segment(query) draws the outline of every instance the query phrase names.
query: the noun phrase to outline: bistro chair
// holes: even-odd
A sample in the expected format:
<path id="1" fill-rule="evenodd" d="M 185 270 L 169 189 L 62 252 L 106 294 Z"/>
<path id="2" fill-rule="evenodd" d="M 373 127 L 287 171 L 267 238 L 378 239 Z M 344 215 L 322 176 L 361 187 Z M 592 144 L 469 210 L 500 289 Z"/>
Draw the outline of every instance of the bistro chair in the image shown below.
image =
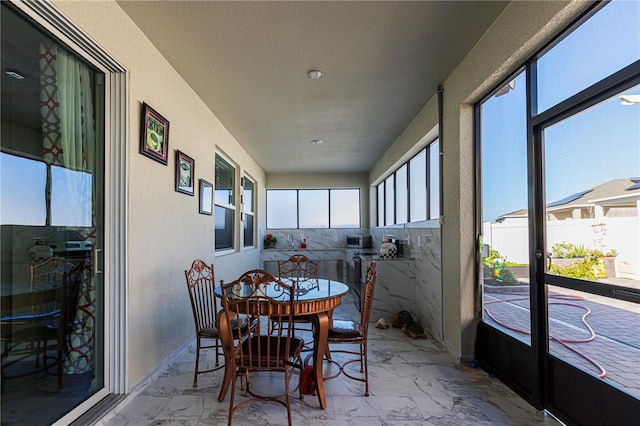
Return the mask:
<path id="1" fill-rule="evenodd" d="M 3 295 L 1 299 L 1 339 L 3 344 L 2 355 L 2 392 L 4 392 L 7 378 L 6 369 L 28 357 L 35 356 L 37 361 L 42 355 L 45 371 L 51 368 L 46 364 L 49 358 L 55 359 L 58 390 L 63 387 L 63 364 L 70 354 L 71 346 L 71 336 L 76 325 L 79 293 L 85 276 L 85 263 L 81 262 L 70 271 L 64 273 L 58 286 L 23 293 Z M 47 356 L 48 351 L 56 351 L 55 357 Z M 36 362 L 37 369 L 40 363 Z"/>
<path id="2" fill-rule="evenodd" d="M 369 396 L 368 372 L 367 341 L 369 323 L 377 275 L 376 270 L 376 263 L 373 261 L 367 269 L 364 287 L 364 295 L 362 304 L 360 321 L 342 320 L 333 320 L 328 332 L 327 345 L 325 352 L 325 357 L 331 362 L 339 366 L 339 371 L 335 374 L 329 377 L 325 377 L 325 380 L 333 379 L 342 373 L 349 378 L 355 380 L 365 382 L 365 396 Z M 357 376 L 348 371 L 345 366 L 359 361 L 361 376 Z M 332 354 L 345 354 L 348 356 L 358 356 L 349 359 L 341 364 L 332 358 Z M 348 349 L 334 349 L 334 345 L 358 345 L 359 351 Z"/>
<path id="3" fill-rule="evenodd" d="M 193 260 L 190 270 L 185 270 L 185 275 L 191 304 L 196 332 L 196 354 L 194 374 L 193 387 L 197 387 L 198 375 L 213 372 L 224 367 L 219 361 L 220 355 L 223 355 L 222 348 L 220 344 L 220 335 L 216 320 L 216 315 L 218 310 L 217 299 L 215 293 L 214 267 L 208 265 L 200 259 Z M 215 349 L 215 367 L 204 370 L 199 370 L 200 366 L 200 354 L 202 349 Z"/>
<path id="4" fill-rule="evenodd" d="M 30 291 L 49 289 L 55 287 L 59 287 L 62 283 L 63 275 L 73 269 L 75 264 L 62 257 L 52 257 L 36 265 L 32 265 L 30 268 Z"/>
<path id="5" fill-rule="evenodd" d="M 231 380 L 231 390 L 228 421 L 228 425 L 232 424 L 233 414 L 239 409 L 251 403 L 269 401 L 279 403 L 287 408 L 288 425 L 292 425 L 289 384 L 291 375 L 291 369 L 297 363 L 302 364 L 301 353 L 304 341 L 293 336 L 294 289 L 296 285 L 283 282 L 265 270 L 253 270 L 245 273 L 238 279 L 227 284 L 221 281 L 220 286 L 224 314 L 220 315 L 220 323 L 225 347 L 227 368 L 233 369 L 224 376 Z M 284 389 L 282 393 L 265 395 L 263 390 L 254 389 L 255 380 L 261 372 L 282 373 L 284 377 Z M 235 386 L 238 377 L 245 381 L 245 399 L 236 404 Z M 247 323 L 255 320 L 259 323 L 254 327 L 231 327 L 235 323 Z M 225 381 L 221 389 L 225 390 L 229 383 Z M 275 331 L 270 330 L 275 322 L 277 326 Z"/>
<path id="6" fill-rule="evenodd" d="M 318 286 L 319 266 L 319 261 L 313 261 L 301 254 L 296 254 L 291 256 L 286 260 L 278 261 L 278 275 L 280 279 L 285 279 L 289 280 L 295 284 L 295 293 L 298 294 L 308 291 Z M 294 331 L 312 331 L 310 327 L 298 327 L 295 325 L 306 324 L 311 324 L 311 320 L 309 316 L 305 315 L 294 315 Z M 305 348 L 309 350 L 312 348 Z"/>
<path id="7" fill-rule="evenodd" d="M 62 286 L 63 276 L 74 268 L 75 264 L 62 257 L 51 257 L 38 264 L 30 266 L 30 292 L 59 288 Z M 38 355 L 35 360 L 36 368 L 40 368 L 40 358 Z M 45 343 L 39 341 L 30 343 L 36 346 Z M 43 311 L 51 311 L 43 306 L 38 307 Z M 49 303 L 54 306 L 54 300 Z M 33 314 L 37 314 L 34 310 Z M 39 352 L 44 354 L 44 351 Z M 34 307 L 32 309 L 39 309 Z"/>

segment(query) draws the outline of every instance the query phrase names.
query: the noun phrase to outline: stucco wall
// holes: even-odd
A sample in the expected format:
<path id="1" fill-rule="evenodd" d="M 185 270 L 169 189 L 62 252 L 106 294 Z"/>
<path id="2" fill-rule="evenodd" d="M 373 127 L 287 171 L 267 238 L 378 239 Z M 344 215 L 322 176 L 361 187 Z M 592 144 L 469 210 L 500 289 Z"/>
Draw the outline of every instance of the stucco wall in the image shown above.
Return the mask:
<path id="1" fill-rule="evenodd" d="M 443 152 L 443 179 L 442 262 L 444 329 L 444 343 L 451 352 L 463 358 L 472 358 L 477 318 L 474 264 L 475 260 L 474 197 L 474 128 L 473 105 L 485 93 L 504 79 L 590 5 L 590 2 L 575 1 L 571 2 L 527 2 L 511 2 L 483 37 L 449 77 L 443 83 L 443 132 L 441 139 Z M 437 93 L 426 102 L 425 106 L 370 172 L 370 183 L 376 182 L 396 164 L 406 151 L 411 149 L 436 127 L 438 122 Z"/>
<path id="2" fill-rule="evenodd" d="M 178 149 L 195 159 L 195 177 L 213 182 L 215 149 L 219 147 L 243 170 L 256 179 L 259 197 L 258 210 L 264 210 L 264 172 L 229 133 L 114 1 L 89 2 L 55 1 L 57 7 L 129 70 L 129 108 L 128 139 L 121 142 L 127 145 L 128 187 L 127 234 L 121 237 L 126 238 L 128 271 L 127 282 L 127 387 L 135 385 L 194 335 L 192 315 L 185 283 L 184 273 L 195 257 L 216 264 L 216 279 L 233 279 L 242 272 L 259 265 L 259 249 L 214 258 L 214 217 L 198 214 L 198 197 L 185 195 L 174 191 L 174 151 Z M 169 164 L 165 166 L 139 154 L 138 147 L 141 107 L 145 101 L 170 121 Z"/>

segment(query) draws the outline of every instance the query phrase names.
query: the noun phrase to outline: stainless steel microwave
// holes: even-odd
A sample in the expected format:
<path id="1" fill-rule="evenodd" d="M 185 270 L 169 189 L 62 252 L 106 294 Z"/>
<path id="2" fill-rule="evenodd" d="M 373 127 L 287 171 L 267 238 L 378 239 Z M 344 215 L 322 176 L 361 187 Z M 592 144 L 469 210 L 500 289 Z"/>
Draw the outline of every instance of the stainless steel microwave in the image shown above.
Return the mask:
<path id="1" fill-rule="evenodd" d="M 372 237 L 363 235 L 355 235 L 353 236 L 346 236 L 346 248 L 372 248 Z"/>

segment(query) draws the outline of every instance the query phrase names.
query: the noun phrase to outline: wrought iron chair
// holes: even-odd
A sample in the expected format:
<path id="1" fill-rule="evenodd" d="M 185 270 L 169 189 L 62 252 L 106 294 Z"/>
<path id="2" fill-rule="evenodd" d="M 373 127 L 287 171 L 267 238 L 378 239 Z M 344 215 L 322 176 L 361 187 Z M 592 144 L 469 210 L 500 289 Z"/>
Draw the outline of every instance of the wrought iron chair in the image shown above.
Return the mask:
<path id="1" fill-rule="evenodd" d="M 231 381 L 231 391 L 228 424 L 231 425 L 233 414 L 242 407 L 255 402 L 268 401 L 277 402 L 287 408 L 288 424 L 292 424 L 289 386 L 291 371 L 296 362 L 302 364 L 301 353 L 304 342 L 293 336 L 293 321 L 295 285 L 283 282 L 265 270 L 253 270 L 245 273 L 238 279 L 227 284 L 221 281 L 220 287 L 224 314 L 220 316 L 220 324 L 225 346 L 227 367 L 231 369 L 228 377 Z M 284 391 L 275 395 L 264 395 L 258 390 L 252 388 L 252 380 L 261 372 L 278 372 L 284 374 Z M 238 376 L 246 381 L 245 399 L 235 405 L 235 389 Z M 233 327 L 234 323 L 248 323 L 255 320 L 259 322 L 256 327 Z M 273 332 L 272 325 L 277 322 L 277 328 Z M 228 382 L 222 385 L 225 391 Z"/>
<path id="2" fill-rule="evenodd" d="M 361 317 L 359 322 L 347 320 L 332 320 L 332 324 L 329 329 L 327 341 L 327 347 L 325 351 L 325 357 L 331 362 L 339 366 L 339 371 L 335 374 L 324 379 L 327 380 L 333 379 L 342 373 L 351 379 L 364 382 L 365 384 L 365 396 L 369 396 L 368 369 L 367 344 L 368 330 L 377 276 L 376 269 L 376 263 L 373 261 L 367 269 L 364 290 L 364 294 L 361 311 Z M 345 369 L 346 366 L 356 362 L 360 362 L 360 373 L 364 373 L 360 377 L 356 376 Z M 357 358 L 351 358 L 341 364 L 334 360 L 331 355 L 337 353 L 357 356 Z M 346 349 L 334 349 L 333 346 L 338 344 L 358 345 L 359 349 L 358 351 Z"/>
<path id="3" fill-rule="evenodd" d="M 71 345 L 70 339 L 76 323 L 79 293 L 84 280 L 86 265 L 82 262 L 69 271 L 62 275 L 60 285 L 43 289 L 39 289 L 24 293 L 2 296 L 1 338 L 3 343 L 2 360 L 2 391 L 4 392 L 7 377 L 5 371 L 9 367 L 17 362 L 34 355 L 36 359 L 36 367 L 39 368 L 38 358 L 42 355 L 44 364 L 43 368 L 47 371 L 47 352 L 55 351 L 57 383 L 59 389 L 63 388 L 63 365 L 65 357 L 69 357 Z"/>
<path id="4" fill-rule="evenodd" d="M 74 268 L 75 264 L 62 257 L 51 257 L 35 265 L 30 266 L 30 292 L 61 288 L 63 280 L 63 276 Z M 35 341 L 31 344 L 36 346 L 33 351 L 38 352 L 37 347 L 45 343 L 40 341 Z M 36 368 L 40 368 L 40 356 L 35 357 Z M 38 308 L 42 311 L 50 311 L 43 305 Z M 39 352 L 44 354 L 44 351 Z M 51 304 L 55 303 L 53 300 Z"/>
<path id="5" fill-rule="evenodd" d="M 190 270 L 185 270 L 185 276 L 192 308 L 196 333 L 196 354 L 194 374 L 193 387 L 197 387 L 198 374 L 214 372 L 224 367 L 224 364 L 220 365 L 219 358 L 223 355 L 222 348 L 220 344 L 220 335 L 216 321 L 216 317 L 218 309 L 216 296 L 214 292 L 215 288 L 214 270 L 213 265 L 210 266 L 200 259 L 193 260 Z M 204 370 L 199 370 L 200 366 L 200 355 L 202 349 L 215 349 L 215 367 Z"/>
<path id="6" fill-rule="evenodd" d="M 280 279 L 288 279 L 295 283 L 295 292 L 298 294 L 312 289 L 318 286 L 319 266 L 319 261 L 313 261 L 301 254 L 294 254 L 286 260 L 278 261 L 278 274 Z M 295 326 L 304 323 L 311 324 L 311 320 L 309 316 L 305 315 L 294 315 L 294 330 L 307 331 L 313 331 L 308 327 L 297 327 Z"/>
<path id="7" fill-rule="evenodd" d="M 61 286 L 63 275 L 73 269 L 75 264 L 62 257 L 52 257 L 36 265 L 32 265 L 30 268 L 30 291 L 43 290 Z"/>

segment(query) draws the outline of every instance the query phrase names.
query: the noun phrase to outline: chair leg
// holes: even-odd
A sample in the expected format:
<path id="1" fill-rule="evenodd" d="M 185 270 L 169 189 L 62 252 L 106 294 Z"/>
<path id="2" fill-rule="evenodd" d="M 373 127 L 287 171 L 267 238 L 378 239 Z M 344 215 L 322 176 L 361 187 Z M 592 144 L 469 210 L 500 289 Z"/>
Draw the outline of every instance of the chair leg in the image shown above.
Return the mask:
<path id="1" fill-rule="evenodd" d="M 235 395 L 236 381 L 238 377 L 236 373 L 234 373 L 234 376 L 232 381 L 231 382 L 231 387 L 230 402 L 229 409 L 228 422 L 228 426 L 232 426 L 232 418 L 234 411 L 234 399 Z"/>
<path id="2" fill-rule="evenodd" d="M 199 367 L 200 351 L 200 338 L 196 337 L 197 346 L 196 348 L 196 352 L 195 367 L 194 374 L 193 387 L 195 388 L 198 386 L 197 383 Z"/>
<path id="3" fill-rule="evenodd" d="M 291 375 L 290 368 L 285 367 L 285 398 L 287 411 L 288 425 L 292 426 L 292 423 L 291 408 L 289 391 L 290 375 Z"/>
<path id="4" fill-rule="evenodd" d="M 365 343 L 362 350 L 364 362 L 364 371 L 365 391 L 365 396 L 369 397 L 369 393 L 368 372 L 368 366 L 367 351 L 367 347 L 366 343 Z"/>
<path id="5" fill-rule="evenodd" d="M 58 389 L 62 389 L 63 387 L 63 355 L 62 357 L 63 350 L 60 348 L 58 348 L 57 353 L 58 353 L 57 360 L 58 365 L 57 366 L 57 379 Z"/>

